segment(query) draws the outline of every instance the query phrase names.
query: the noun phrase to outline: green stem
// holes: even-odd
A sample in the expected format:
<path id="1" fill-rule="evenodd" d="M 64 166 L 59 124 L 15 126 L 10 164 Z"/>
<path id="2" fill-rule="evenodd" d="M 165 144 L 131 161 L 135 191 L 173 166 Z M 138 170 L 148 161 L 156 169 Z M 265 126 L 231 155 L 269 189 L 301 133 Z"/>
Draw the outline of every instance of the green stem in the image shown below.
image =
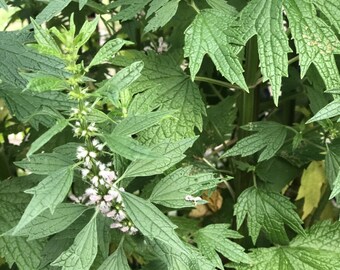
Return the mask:
<path id="1" fill-rule="evenodd" d="M 214 79 L 206 77 L 196 76 L 195 79 L 195 81 L 207 82 L 208 83 L 221 86 L 223 87 L 237 89 L 242 89 L 239 86 L 231 84 L 230 83 L 219 80 Z"/>
<path id="2" fill-rule="evenodd" d="M 239 113 L 238 120 L 238 126 L 242 126 L 247 124 L 256 120 L 257 110 L 257 89 L 253 89 L 247 94 L 244 90 L 240 91 L 237 101 L 237 105 Z M 257 40 L 253 37 L 247 44 L 246 49 L 245 78 L 248 85 L 252 85 L 258 81 L 258 72 L 259 60 L 257 50 Z M 235 192 L 237 196 L 241 194 L 243 190 L 252 185 L 252 175 L 249 173 L 237 171 L 235 178 Z M 243 130 L 239 128 L 238 135 L 238 140 L 244 138 L 248 135 L 248 131 Z M 243 160 L 247 163 L 247 158 Z"/>
<path id="3" fill-rule="evenodd" d="M 199 14 L 200 12 L 199 8 L 197 7 L 194 1 L 195 0 L 190 0 L 192 1 L 188 2 L 188 5 L 192 7 L 196 12 L 197 13 Z"/>

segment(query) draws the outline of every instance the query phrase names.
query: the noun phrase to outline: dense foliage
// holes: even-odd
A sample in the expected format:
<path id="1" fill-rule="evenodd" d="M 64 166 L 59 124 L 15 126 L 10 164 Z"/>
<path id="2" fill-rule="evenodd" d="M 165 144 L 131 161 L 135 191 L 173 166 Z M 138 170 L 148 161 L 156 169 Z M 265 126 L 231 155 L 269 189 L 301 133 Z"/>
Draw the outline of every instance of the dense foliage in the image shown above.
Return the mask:
<path id="1" fill-rule="evenodd" d="M 339 137 L 340 93 L 339 59 L 340 47 L 340 4 L 335 0 L 130 0 L 105 1 L 85 0 L 0 0 L 0 9 L 3 27 L 0 33 L 0 95 L 1 101 L 0 130 L 1 134 L 0 169 L 0 269 L 55 269 L 70 270 L 103 269 L 182 270 L 243 269 L 263 270 L 340 269 L 340 225 L 339 221 L 340 179 L 340 141 Z"/>

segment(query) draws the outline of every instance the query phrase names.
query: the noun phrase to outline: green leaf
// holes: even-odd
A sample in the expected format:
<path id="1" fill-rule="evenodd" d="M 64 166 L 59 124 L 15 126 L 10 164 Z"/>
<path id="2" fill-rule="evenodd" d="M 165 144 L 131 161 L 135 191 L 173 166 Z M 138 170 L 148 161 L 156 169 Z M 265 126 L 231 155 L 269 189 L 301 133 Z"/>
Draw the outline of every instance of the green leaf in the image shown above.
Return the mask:
<path id="1" fill-rule="evenodd" d="M 330 147 L 328 147 L 325 159 L 326 174 L 327 178 L 332 190 L 332 192 L 329 198 L 333 198 L 337 196 L 340 192 L 340 158 L 334 150 Z"/>
<path id="2" fill-rule="evenodd" d="M 125 118 L 120 122 L 117 124 L 113 131 L 116 135 L 127 136 L 135 134 L 156 124 L 168 117 L 174 112 L 171 111 L 158 111 L 154 112 L 151 112 L 139 115 L 135 115 L 129 116 Z"/>
<path id="3" fill-rule="evenodd" d="M 57 206 L 53 214 L 52 215 L 49 209 L 44 211 L 38 216 L 30 222 L 22 229 L 11 235 L 20 236 L 28 236 L 28 240 L 33 240 L 46 237 L 59 232 L 65 229 L 77 219 L 81 215 L 88 209 L 88 207 L 81 205 L 62 203 Z"/>
<path id="4" fill-rule="evenodd" d="M 160 156 L 155 150 L 141 144 L 136 140 L 130 137 L 117 135 L 113 133 L 109 134 L 104 134 L 103 137 L 108 146 L 113 152 L 118 154 L 128 159 L 133 160 L 137 160 L 152 159 L 150 160 L 158 159 Z"/>
<path id="5" fill-rule="evenodd" d="M 340 236 L 340 223 L 338 222 L 332 224 L 328 221 L 324 221 L 324 222 L 313 225 L 310 229 L 306 231 L 306 237 L 298 236 L 292 240 L 289 246 L 284 246 L 278 247 L 253 249 L 250 256 L 253 261 L 252 265 L 236 264 L 234 263 L 229 266 L 238 270 L 261 270 L 265 269 L 278 270 L 299 270 L 303 269 L 310 270 L 326 270 L 337 269 L 339 265 L 339 261 L 340 251 L 338 243 Z"/>
<path id="6" fill-rule="evenodd" d="M 231 14 L 236 14 L 237 12 L 234 6 L 228 4 L 226 1 L 222 0 L 206 0 L 207 3 L 213 8 L 217 10 L 223 10 Z"/>
<path id="7" fill-rule="evenodd" d="M 20 161 L 15 162 L 15 165 L 39 175 L 47 175 L 56 171 L 63 168 L 73 164 L 72 160 L 67 156 L 61 154 L 55 153 L 45 153 L 41 154 L 33 155 L 28 159 L 24 159 Z"/>
<path id="8" fill-rule="evenodd" d="M 315 5 L 320 9 L 323 14 L 327 16 L 327 17 L 331 23 L 337 30 L 339 33 L 340 31 L 340 19 L 339 21 L 340 13 L 340 8 L 337 0 L 314 0 L 313 3 Z"/>
<path id="9" fill-rule="evenodd" d="M 0 256 L 4 258 L 11 268 L 14 262 L 20 270 L 31 269 L 38 269 L 41 259 L 41 255 L 40 255 L 44 248 L 44 241 L 28 241 L 23 237 L 14 237 L 4 236 L 0 238 Z M 14 210 L 13 208 L 8 210 Z"/>
<path id="10" fill-rule="evenodd" d="M 173 229 L 177 228 L 158 208 L 151 203 L 147 201 L 132 194 L 126 192 L 122 192 L 121 194 L 125 205 L 127 214 L 133 223 L 140 231 L 143 235 L 151 239 L 157 239 L 177 250 L 182 251 L 185 255 L 188 251 Z"/>
<path id="11" fill-rule="evenodd" d="M 121 70 L 114 76 L 107 81 L 103 86 L 98 89 L 97 89 L 96 93 L 108 97 L 115 106 L 118 106 L 119 102 L 119 98 L 120 92 L 128 87 L 136 80 L 140 77 L 141 73 L 140 73 L 143 68 L 144 65 L 142 61 L 138 61 L 138 62 L 133 63 L 129 66 Z"/>
<path id="12" fill-rule="evenodd" d="M 94 108 L 92 108 L 90 112 L 91 113 L 88 113 L 86 117 L 87 119 L 87 121 L 92 122 L 99 123 L 103 123 L 107 121 L 112 121 L 112 120 L 108 115 L 101 111 Z"/>
<path id="13" fill-rule="evenodd" d="M 166 264 L 164 268 L 156 268 L 154 265 L 154 268 L 146 268 L 149 269 L 170 269 L 191 270 L 211 270 L 215 269 L 214 265 L 207 259 L 201 255 L 199 251 L 197 251 L 192 245 L 187 245 L 189 253 L 184 253 L 172 247 L 157 239 L 147 241 L 148 245 L 152 248 L 152 252 L 163 262 Z"/>
<path id="14" fill-rule="evenodd" d="M 6 9 L 4 10 L 8 10 L 8 7 L 5 0 L 0 0 L 0 7 Z"/>
<path id="15" fill-rule="evenodd" d="M 72 167 L 65 167 L 51 174 L 45 178 L 35 187 L 25 191 L 26 193 L 33 194 L 33 197 L 26 209 L 19 222 L 15 228 L 13 234 L 18 232 L 45 210 L 49 208 L 51 213 L 53 214 L 56 208 L 64 199 L 67 194 L 72 183 L 73 177 L 73 171 Z"/>
<path id="16" fill-rule="evenodd" d="M 216 187 L 218 183 L 226 179 L 215 178 L 212 173 L 195 173 L 193 166 L 187 166 L 189 167 L 180 168 L 168 175 L 157 183 L 153 190 L 149 200 L 155 203 L 163 205 L 172 208 L 194 207 L 194 202 L 186 201 L 185 198 L 188 195 L 193 195 L 203 190 L 208 190 Z"/>
<path id="17" fill-rule="evenodd" d="M 39 23 L 39 25 L 50 20 L 55 16 L 59 14 L 63 9 L 67 7 L 72 0 L 52 0 L 54 1 L 49 1 L 48 5 L 38 14 L 35 20 L 38 25 Z"/>
<path id="18" fill-rule="evenodd" d="M 229 36 L 229 32 L 233 31 L 230 26 L 235 18 L 234 13 L 221 10 L 206 9 L 197 14 L 195 19 L 185 32 L 185 39 L 184 56 L 189 58 L 189 66 L 191 73 L 191 79 L 194 81 L 196 75 L 201 65 L 204 55 L 208 54 L 221 74 L 232 83 L 236 83 L 245 90 L 248 91 L 248 88 L 243 76 L 243 69 L 234 49 L 230 43 L 236 39 Z"/>
<path id="19" fill-rule="evenodd" d="M 20 32 L 0 32 L 0 59 L 6 59 L 6 61 L 0 61 L 0 78 L 2 81 L 21 88 L 22 90 L 26 85 L 26 80 L 20 75 L 19 70 L 42 71 L 47 74 L 55 75 L 62 78 L 66 73 L 64 70 L 64 65 L 63 61 L 54 57 L 42 55 L 30 48 L 24 45 L 24 43 L 29 40 L 20 37 Z"/>
<path id="20" fill-rule="evenodd" d="M 287 225 L 296 232 L 304 235 L 304 232 L 301 226 L 302 221 L 294 210 L 296 207 L 285 197 L 278 193 L 263 190 L 254 187 L 250 187 L 241 193 L 237 200 L 234 210 L 234 215 L 236 215 L 237 221 L 237 228 L 240 228 L 247 214 L 247 222 L 248 230 L 254 244 L 256 243 L 261 227 L 269 238 L 273 243 L 288 243 L 288 238 L 283 225 Z"/>
<path id="21" fill-rule="evenodd" d="M 251 155 L 263 149 L 263 150 L 259 157 L 258 162 L 263 161 L 269 159 L 274 156 L 284 143 L 287 133 L 287 129 L 282 125 L 278 123 L 269 121 L 267 122 L 254 122 L 242 127 L 243 129 L 251 131 L 257 131 L 258 133 L 252 135 L 242 139 L 236 143 L 236 145 L 227 151 L 222 157 L 241 155 L 242 157 Z"/>
<path id="22" fill-rule="evenodd" d="M 306 122 L 306 124 L 313 122 L 331 118 L 340 115 L 340 101 L 339 99 L 335 99 L 337 100 L 334 100 L 328 104 L 323 108 L 316 113 L 313 117 Z"/>
<path id="23" fill-rule="evenodd" d="M 237 232 L 229 229 L 230 225 L 228 224 L 211 224 L 201 229 L 196 232 L 194 238 L 198 245 L 198 247 L 201 251 L 201 252 L 213 262 L 215 266 L 221 269 L 224 269 L 222 262 L 217 252 L 221 253 L 225 257 L 234 262 L 252 263 L 249 257 L 244 251 L 244 248 L 237 244 L 226 238 L 230 238 L 239 239 L 244 237 Z"/>
<path id="24" fill-rule="evenodd" d="M 299 54 L 299 61 L 301 69 L 301 76 L 303 78 L 312 62 L 316 67 L 325 83 L 327 89 L 340 88 L 340 79 L 339 72 L 334 59 L 334 54 L 340 52 L 340 43 L 336 35 L 332 30 L 330 26 L 326 24 L 323 20 L 318 17 L 315 9 L 311 1 L 307 0 L 285 0 L 284 5 L 288 18 L 290 27 L 297 51 Z"/>
<path id="25" fill-rule="evenodd" d="M 68 124 L 68 120 L 64 119 L 57 121 L 57 123 L 52 127 L 44 133 L 36 140 L 32 143 L 30 149 L 27 153 L 27 157 L 29 160 L 29 157 L 37 151 L 43 146 L 54 136 L 62 131 Z"/>
<path id="26" fill-rule="evenodd" d="M 31 20 L 34 28 L 34 35 L 35 39 L 41 47 L 42 47 L 52 55 L 57 56 L 62 56 L 61 50 L 60 49 L 58 45 L 52 36 L 50 35 L 48 30 L 44 29 L 33 19 Z"/>
<path id="27" fill-rule="evenodd" d="M 88 0 L 79 0 L 79 10 L 82 10 L 85 5 L 87 4 Z"/>
<path id="28" fill-rule="evenodd" d="M 145 32 L 154 31 L 163 26 L 168 22 L 169 22 L 176 12 L 177 11 L 180 0 L 158 0 L 156 1 L 152 1 L 150 5 L 150 7 L 146 15 L 147 19 L 151 14 L 154 14 L 154 16 L 148 23 L 144 29 Z"/>
<path id="29" fill-rule="evenodd" d="M 111 230 L 110 226 L 112 223 L 112 219 L 107 217 L 103 215 L 97 215 L 97 221 L 98 241 L 98 253 L 97 257 L 100 256 L 104 259 L 108 257 L 109 256 L 111 239 L 111 234 L 112 230 Z"/>
<path id="30" fill-rule="evenodd" d="M 22 90 L 7 84 L 0 84 L 0 95 L 5 101 L 12 115 L 15 115 L 17 119 L 23 122 L 29 122 L 37 130 L 40 124 L 49 127 L 53 126 L 55 124 L 56 114 L 56 110 L 69 111 L 71 107 L 73 107 L 77 104 L 73 101 L 68 99 L 67 95 L 63 93 L 59 92 L 40 93 L 34 94 L 29 91 L 22 92 Z"/>
<path id="31" fill-rule="evenodd" d="M 281 92 L 282 76 L 288 76 L 288 58 L 287 53 L 291 52 L 288 42 L 287 34 L 284 31 L 282 24 L 283 19 L 282 6 L 282 0 L 253 0 L 243 9 L 240 15 L 241 25 L 241 29 L 245 43 L 253 36 L 257 35 L 258 50 L 260 62 L 261 72 L 263 76 L 263 81 L 269 80 L 272 87 L 274 102 L 277 107 L 278 101 Z"/>
<path id="32" fill-rule="evenodd" d="M 123 247 L 124 237 L 123 237 L 118 247 L 115 252 L 110 255 L 103 263 L 99 268 L 98 270 L 106 270 L 108 269 L 113 270 L 129 270 L 131 269 L 129 266 Z"/>
<path id="33" fill-rule="evenodd" d="M 28 84 L 26 88 L 28 90 L 35 92 L 57 91 L 59 91 L 64 90 L 68 88 L 68 86 L 64 79 L 59 78 L 57 77 L 46 75 L 41 74 L 31 79 Z"/>
<path id="34" fill-rule="evenodd" d="M 15 226 L 20 219 L 25 208 L 30 199 L 30 195 L 23 193 L 24 190 L 37 184 L 41 179 L 41 177 L 33 175 L 14 178 L 0 182 L 0 238 L 0 257 L 4 257 L 10 268 L 15 262 L 19 269 L 37 269 L 41 259 L 41 254 L 44 245 L 44 241 L 26 241 L 26 238 L 22 237 L 14 237 L 5 235 L 1 235 Z"/>
<path id="35" fill-rule="evenodd" d="M 76 48 L 80 48 L 82 46 L 89 40 L 96 29 L 99 21 L 99 16 L 96 17 L 96 18 L 90 21 L 85 21 L 85 22 L 79 32 L 79 33 L 74 40 L 74 45 Z"/>
<path id="36" fill-rule="evenodd" d="M 124 57 L 116 57 L 114 63 L 125 66 L 134 61 L 141 60 L 145 63 L 141 76 L 131 87 L 132 94 L 136 94 L 129 107 L 128 111 L 129 115 L 141 114 L 157 110 L 162 111 L 175 111 L 172 117 L 161 121 L 160 125 L 154 126 L 138 134 L 140 140 L 146 144 L 157 144 L 165 139 L 169 139 L 175 141 L 185 138 L 195 136 L 194 128 L 197 127 L 201 132 L 203 123 L 201 114 L 205 114 L 205 107 L 201 97 L 199 89 L 181 69 L 176 60 L 172 55 L 156 55 L 153 53 L 146 55 L 140 52 L 135 52 L 129 53 L 124 53 Z"/>
<path id="37" fill-rule="evenodd" d="M 92 60 L 89 65 L 88 68 L 89 69 L 94 66 L 97 65 L 107 62 L 109 60 L 114 57 L 114 56 L 124 45 L 128 45 L 133 44 L 132 42 L 123 40 L 124 39 L 117 38 L 107 42 L 101 47 Z"/>
<path id="38" fill-rule="evenodd" d="M 124 177 L 148 176 L 151 175 L 160 174 L 183 159 L 185 156 L 183 153 L 192 145 L 196 138 L 190 138 L 175 142 L 164 142 L 160 144 L 150 147 L 154 151 L 159 154 L 160 158 L 156 159 L 148 160 L 135 160 L 129 165 L 124 173 Z"/>
<path id="39" fill-rule="evenodd" d="M 54 266 L 58 266 L 62 267 L 62 270 L 89 270 L 96 256 L 98 247 L 97 238 L 96 213 L 91 220 L 79 233 L 76 237 L 72 246 L 61 254 L 51 265 Z"/>
<path id="40" fill-rule="evenodd" d="M 112 19 L 112 20 L 117 21 L 124 21 L 132 19 L 138 12 L 142 11 L 145 6 L 150 2 L 153 0 L 118 0 L 108 5 L 108 9 L 116 8 L 117 7 L 122 6 L 122 7 L 118 13 L 119 14 L 114 15 Z"/>

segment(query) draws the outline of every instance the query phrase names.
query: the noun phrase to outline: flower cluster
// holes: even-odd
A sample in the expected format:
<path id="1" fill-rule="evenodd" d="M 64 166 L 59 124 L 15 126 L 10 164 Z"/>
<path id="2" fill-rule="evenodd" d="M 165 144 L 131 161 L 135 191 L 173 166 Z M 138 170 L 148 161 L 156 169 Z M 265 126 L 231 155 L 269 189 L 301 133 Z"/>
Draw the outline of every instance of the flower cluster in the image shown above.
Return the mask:
<path id="1" fill-rule="evenodd" d="M 150 44 L 150 46 L 148 46 L 144 47 L 144 51 L 148 51 L 152 50 L 158 53 L 159 54 L 164 53 L 162 52 L 167 52 L 169 48 L 169 46 L 167 42 L 165 42 L 163 37 L 159 37 L 158 40 L 158 44 L 154 44 L 152 41 Z"/>
<path id="2" fill-rule="evenodd" d="M 119 188 L 114 184 L 117 179 L 117 175 L 112 168 L 111 162 L 106 164 L 100 161 L 99 158 L 104 147 L 97 139 L 94 139 L 89 142 L 86 147 L 80 145 L 77 149 L 77 159 L 82 162 L 81 173 L 84 180 L 90 182 L 90 187 L 86 189 L 85 193 L 82 197 L 81 201 L 86 201 L 86 205 L 96 205 L 99 209 L 101 213 L 107 217 L 112 219 L 113 221 L 110 228 L 116 228 L 125 233 L 134 234 L 138 231 L 133 225 L 133 224 L 126 215 L 125 208 L 120 192 L 124 192 L 124 188 Z"/>

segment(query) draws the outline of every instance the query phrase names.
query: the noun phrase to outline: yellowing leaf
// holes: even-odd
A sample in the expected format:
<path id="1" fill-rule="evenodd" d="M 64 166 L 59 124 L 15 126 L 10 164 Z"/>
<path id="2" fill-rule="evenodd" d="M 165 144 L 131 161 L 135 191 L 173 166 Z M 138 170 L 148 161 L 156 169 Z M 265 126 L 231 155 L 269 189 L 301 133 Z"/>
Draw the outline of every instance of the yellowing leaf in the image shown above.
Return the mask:
<path id="1" fill-rule="evenodd" d="M 301 180 L 301 186 L 300 186 L 296 200 L 304 198 L 303 212 L 302 219 L 303 220 L 310 214 L 313 212 L 314 208 L 316 208 L 320 200 L 321 196 L 321 187 L 325 182 L 325 178 L 324 165 L 322 161 L 312 161 L 305 171 L 304 171 Z"/>

